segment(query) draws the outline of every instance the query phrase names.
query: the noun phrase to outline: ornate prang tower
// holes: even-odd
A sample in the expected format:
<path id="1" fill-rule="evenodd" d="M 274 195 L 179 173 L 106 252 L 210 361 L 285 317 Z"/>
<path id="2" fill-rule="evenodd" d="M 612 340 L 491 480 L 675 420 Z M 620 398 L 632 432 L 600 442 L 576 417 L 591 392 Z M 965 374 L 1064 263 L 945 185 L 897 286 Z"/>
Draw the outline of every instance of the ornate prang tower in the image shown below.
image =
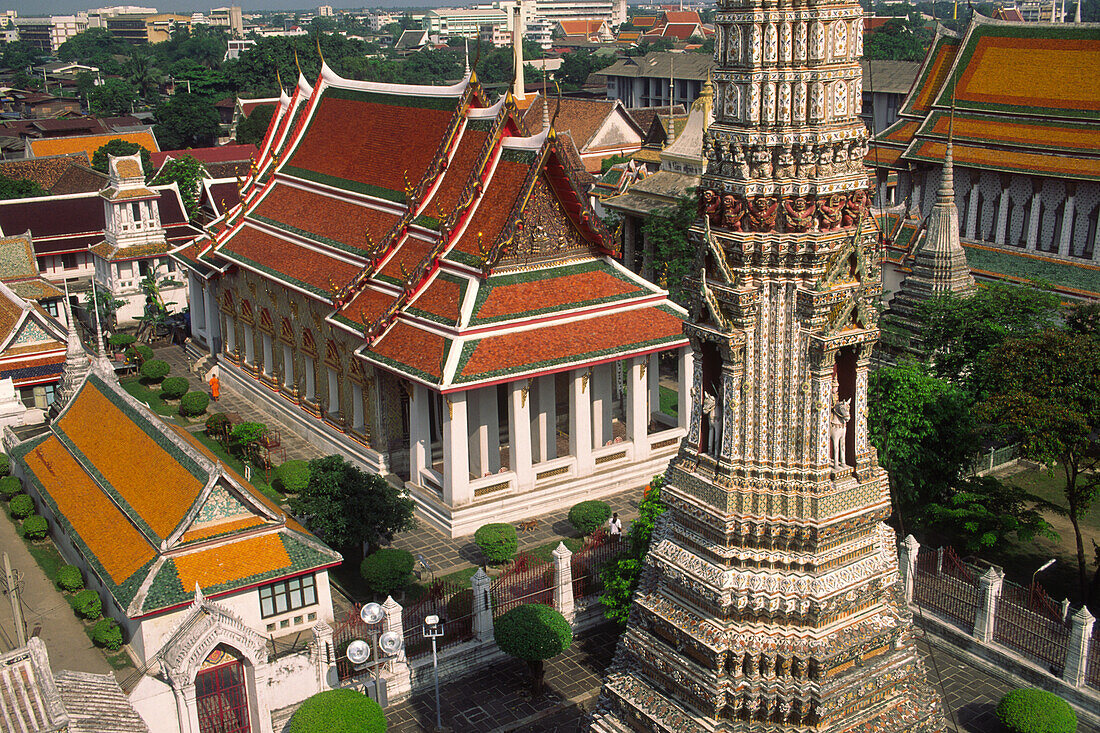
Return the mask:
<path id="1" fill-rule="evenodd" d="M 945 726 L 938 695 L 929 687 L 912 638 L 911 618 L 900 592 L 894 532 L 882 522 L 891 513 L 887 478 L 867 437 L 868 366 L 877 331 L 875 305 L 880 296 L 879 250 L 863 161 L 867 132 L 857 116 L 861 103 L 862 10 L 854 1 L 718 0 L 714 121 L 703 143 L 708 165 L 699 190 L 701 217 L 691 230 L 697 246 L 695 300 L 685 331 L 694 344 L 694 402 L 689 433 L 669 468 L 662 495 L 670 507 L 659 523 L 625 631 L 592 722 L 595 731 L 942 731 Z"/>

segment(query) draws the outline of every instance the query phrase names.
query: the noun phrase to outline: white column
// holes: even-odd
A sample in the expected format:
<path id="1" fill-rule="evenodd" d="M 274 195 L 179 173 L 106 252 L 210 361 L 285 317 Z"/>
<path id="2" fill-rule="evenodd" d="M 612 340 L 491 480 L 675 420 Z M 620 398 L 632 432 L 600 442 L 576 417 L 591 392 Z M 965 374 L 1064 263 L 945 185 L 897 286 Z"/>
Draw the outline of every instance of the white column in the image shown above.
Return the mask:
<path id="1" fill-rule="evenodd" d="M 627 393 L 628 404 L 627 418 L 629 438 L 633 444 L 634 461 L 638 461 L 647 458 L 649 453 L 648 426 L 650 416 L 648 402 L 648 386 L 645 373 L 648 369 L 647 356 L 630 358 L 628 368 Z"/>
<path id="2" fill-rule="evenodd" d="M 1003 572 L 998 572 L 994 567 L 990 567 L 979 579 L 980 589 L 980 598 L 974 626 L 973 635 L 980 641 L 984 643 L 990 642 L 993 636 L 997 603 L 1001 593 L 1003 581 Z"/>
<path id="3" fill-rule="evenodd" d="M 1004 245 L 1007 237 L 1008 221 L 1009 185 L 1002 181 L 1002 189 L 998 205 L 997 219 L 994 231 L 994 243 L 998 245 Z"/>
<path id="4" fill-rule="evenodd" d="M 679 356 L 678 395 L 678 414 L 677 423 L 678 427 L 686 429 L 690 422 L 691 399 L 690 397 L 694 372 L 694 352 L 690 346 L 686 346 L 681 349 Z"/>
<path id="5" fill-rule="evenodd" d="M 467 423 L 467 392 L 450 393 L 444 398 L 448 408 L 443 411 L 443 478 L 444 502 L 452 507 L 468 503 L 471 499 L 471 493 L 469 488 L 470 472 Z"/>
<path id="6" fill-rule="evenodd" d="M 473 596 L 472 610 L 473 616 L 473 631 L 476 638 L 480 641 L 488 641 L 494 638 L 494 627 L 492 609 L 490 598 L 491 580 L 483 568 L 479 568 L 471 579 L 471 588 Z"/>
<path id="7" fill-rule="evenodd" d="M 556 458 L 556 407 L 555 378 L 552 374 L 535 378 L 529 397 L 532 403 L 531 410 L 531 426 L 530 431 L 533 438 L 533 449 L 532 460 L 536 463 Z"/>
<path id="8" fill-rule="evenodd" d="M 218 310 L 215 297 L 213 291 L 213 285 L 209 283 L 204 283 L 202 287 L 202 296 L 205 302 L 206 332 L 207 344 L 212 354 L 216 354 L 217 349 L 221 336 L 219 326 Z"/>
<path id="9" fill-rule="evenodd" d="M 482 389 L 479 396 L 481 403 L 479 410 L 481 417 L 486 429 L 488 462 L 486 470 L 491 473 L 497 473 L 501 469 L 500 450 L 500 429 L 498 407 L 498 393 L 496 385 Z"/>
<path id="10" fill-rule="evenodd" d="M 560 541 L 558 547 L 552 552 L 554 567 L 554 590 L 553 594 L 554 608 L 571 623 L 574 619 L 575 613 L 571 567 L 571 560 L 572 552 Z"/>
<path id="11" fill-rule="evenodd" d="M 1085 605 L 1071 618 L 1071 630 L 1063 672 L 1063 681 L 1075 687 L 1080 687 L 1084 685 L 1088 662 L 1088 652 L 1094 628 L 1094 618 Z"/>
<path id="12" fill-rule="evenodd" d="M 207 318 L 201 283 L 199 277 L 192 272 L 188 272 L 188 294 L 191 318 L 190 322 L 192 335 L 197 335 L 203 338 L 208 338 Z"/>
<path id="13" fill-rule="evenodd" d="M 591 406 L 587 372 L 584 368 L 570 371 L 571 380 L 569 396 L 570 418 L 570 432 L 569 436 L 570 452 L 577 460 L 578 473 L 582 475 L 590 473 L 594 470 L 594 462 L 592 454 L 591 415 Z"/>
<path id="14" fill-rule="evenodd" d="M 1071 247 L 1073 236 L 1075 208 L 1075 191 L 1071 192 L 1067 191 L 1067 197 L 1063 214 L 1061 233 L 1061 239 L 1057 244 L 1057 250 L 1060 255 L 1068 257 L 1071 253 Z"/>
<path id="15" fill-rule="evenodd" d="M 1034 188 L 1030 205 L 1029 227 L 1026 236 L 1026 250 L 1033 251 L 1037 249 L 1037 240 L 1040 222 L 1041 196 L 1042 185 L 1033 183 Z"/>
<path id="16" fill-rule="evenodd" d="M 521 489 L 533 486 L 535 474 L 532 469 L 531 412 L 531 399 L 534 395 L 533 390 L 529 390 L 527 380 L 513 381 L 509 386 L 509 432 L 511 448 L 511 469 L 516 473 L 517 484 Z"/>
<path id="17" fill-rule="evenodd" d="M 973 240 L 976 236 L 976 227 L 978 212 L 978 206 L 980 195 L 980 175 L 975 173 L 969 197 L 968 206 L 966 231 L 965 238 Z"/>
<path id="18" fill-rule="evenodd" d="M 592 431 L 593 447 L 601 447 L 608 441 L 612 439 L 611 412 L 611 390 L 612 364 L 602 364 L 593 367 L 591 381 L 592 397 L 591 401 L 593 422 Z"/>
<path id="19" fill-rule="evenodd" d="M 469 391 L 468 404 L 470 421 L 469 428 L 470 471 L 477 478 L 498 471 L 500 467 L 499 434 L 499 423 L 497 411 L 495 386 Z"/>
<path id="20" fill-rule="evenodd" d="M 651 413 L 660 413 L 660 386 L 659 381 L 660 377 L 658 353 L 653 353 L 648 356 L 648 362 L 647 377 L 649 388 L 649 408 Z"/>
<path id="21" fill-rule="evenodd" d="M 914 536 L 909 534 L 899 546 L 899 570 L 906 601 L 910 604 L 913 600 L 916 564 L 920 549 L 920 545 Z"/>

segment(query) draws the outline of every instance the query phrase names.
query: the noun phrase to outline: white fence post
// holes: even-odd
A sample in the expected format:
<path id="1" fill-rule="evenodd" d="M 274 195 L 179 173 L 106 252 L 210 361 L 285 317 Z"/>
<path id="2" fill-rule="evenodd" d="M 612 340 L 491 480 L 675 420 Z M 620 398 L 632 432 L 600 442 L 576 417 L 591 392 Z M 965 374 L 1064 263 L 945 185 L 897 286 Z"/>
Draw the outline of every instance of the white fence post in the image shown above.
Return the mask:
<path id="1" fill-rule="evenodd" d="M 401 605 L 390 596 L 387 596 L 386 601 L 381 605 L 384 613 L 383 624 L 383 632 L 395 632 L 404 642 L 403 613 L 403 609 Z M 406 659 L 406 655 L 403 643 L 393 662 L 398 663 L 403 663 Z"/>
<path id="2" fill-rule="evenodd" d="M 978 640 L 984 643 L 988 643 L 992 641 L 995 623 L 997 603 L 1001 594 L 1004 576 L 1003 572 L 991 566 L 979 579 L 980 589 L 980 597 L 974 625 L 973 634 Z"/>
<path id="3" fill-rule="evenodd" d="M 575 612 L 571 566 L 572 552 L 560 541 L 558 547 L 552 552 L 555 566 L 554 580 L 554 607 L 572 624 Z"/>
<path id="4" fill-rule="evenodd" d="M 920 544 L 913 535 L 909 534 L 901 543 L 899 549 L 899 570 L 907 604 L 913 602 L 917 558 L 920 550 Z"/>
<path id="5" fill-rule="evenodd" d="M 473 615 L 472 626 L 475 637 L 482 642 L 494 639 L 494 628 L 490 592 L 491 580 L 482 567 L 471 577 L 472 601 L 472 611 Z"/>
<path id="6" fill-rule="evenodd" d="M 315 661 L 318 679 L 318 691 L 325 691 L 331 688 L 331 683 L 336 679 L 335 662 L 335 649 L 333 641 L 333 630 L 331 626 L 322 620 L 313 627 Z"/>
<path id="7" fill-rule="evenodd" d="M 1093 631 L 1095 620 L 1085 605 L 1072 617 L 1072 624 L 1062 678 L 1065 682 L 1075 687 L 1079 687 L 1084 684 L 1088 661 L 1088 652 Z"/>
<path id="8" fill-rule="evenodd" d="M 394 657 L 386 663 L 385 670 L 389 673 L 386 678 L 387 692 L 387 698 L 394 700 L 402 699 L 412 691 L 412 677 L 411 670 L 408 664 L 404 644 L 403 607 L 389 595 L 381 606 L 384 613 L 383 622 L 383 632 L 393 632 L 399 635 L 402 640 L 402 644 Z"/>

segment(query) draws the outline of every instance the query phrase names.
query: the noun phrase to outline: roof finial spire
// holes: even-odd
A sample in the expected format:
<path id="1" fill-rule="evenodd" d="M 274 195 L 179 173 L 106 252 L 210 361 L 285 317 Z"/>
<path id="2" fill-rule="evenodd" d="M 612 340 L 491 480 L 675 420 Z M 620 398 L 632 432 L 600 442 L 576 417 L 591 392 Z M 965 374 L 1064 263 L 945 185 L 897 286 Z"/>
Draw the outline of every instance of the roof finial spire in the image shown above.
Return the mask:
<path id="1" fill-rule="evenodd" d="M 98 374 L 105 379 L 117 379 L 113 365 L 107 356 L 106 347 L 102 331 L 96 283 L 93 279 L 92 285 L 93 307 L 95 312 L 96 330 L 96 334 L 98 353 L 93 363 L 93 367 Z"/>
<path id="2" fill-rule="evenodd" d="M 64 311 L 67 322 L 66 357 L 62 375 L 54 402 L 50 406 L 49 414 L 51 418 L 57 415 L 75 393 L 78 387 L 90 370 L 88 359 L 76 327 L 76 322 L 72 312 L 67 281 L 63 284 L 65 289 L 64 304 Z"/>
<path id="3" fill-rule="evenodd" d="M 464 52 L 465 75 L 469 77 L 470 71 L 469 50 L 468 37 L 464 37 L 465 54 Z"/>
<path id="4" fill-rule="evenodd" d="M 294 49 L 294 57 L 296 66 L 300 77 L 305 77 L 301 69 L 297 51 L 298 50 Z"/>
<path id="5" fill-rule="evenodd" d="M 321 65 L 324 66 L 325 62 L 321 48 L 320 39 L 320 35 L 319 33 L 316 39 L 316 44 L 318 55 L 320 59 Z"/>
<path id="6" fill-rule="evenodd" d="M 512 14 L 512 33 L 514 64 L 512 86 L 512 96 L 521 101 L 526 100 L 525 90 L 522 41 L 523 37 L 521 29 L 522 20 L 521 9 L 521 2 L 517 1 Z"/>
<path id="7" fill-rule="evenodd" d="M 281 80 L 281 76 L 280 71 L 277 64 L 275 71 L 276 71 L 277 83 L 280 90 L 280 96 L 284 90 L 283 84 Z"/>

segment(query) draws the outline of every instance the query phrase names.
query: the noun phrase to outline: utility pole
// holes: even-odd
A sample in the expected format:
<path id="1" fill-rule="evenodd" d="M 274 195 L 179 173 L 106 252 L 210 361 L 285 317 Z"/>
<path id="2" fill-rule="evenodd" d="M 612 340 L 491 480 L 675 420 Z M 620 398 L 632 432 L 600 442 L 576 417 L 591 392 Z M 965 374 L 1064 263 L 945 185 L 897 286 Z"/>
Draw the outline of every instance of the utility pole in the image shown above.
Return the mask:
<path id="1" fill-rule="evenodd" d="M 17 636 L 19 647 L 25 646 L 27 642 L 25 629 L 18 589 L 16 585 L 8 554 L 4 551 L 3 560 L 6 586 L 9 598 L 12 608 L 13 620 Z"/>

